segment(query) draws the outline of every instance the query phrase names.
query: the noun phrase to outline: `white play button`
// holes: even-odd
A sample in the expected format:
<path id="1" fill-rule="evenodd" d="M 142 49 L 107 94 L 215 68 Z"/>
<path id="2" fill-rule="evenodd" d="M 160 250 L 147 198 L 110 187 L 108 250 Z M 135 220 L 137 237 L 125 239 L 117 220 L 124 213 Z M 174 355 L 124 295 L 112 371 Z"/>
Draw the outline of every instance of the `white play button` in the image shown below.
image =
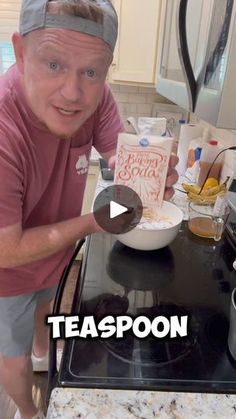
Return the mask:
<path id="1" fill-rule="evenodd" d="M 136 192 L 132 190 L 132 189 L 122 185 L 112 185 L 102 190 L 96 197 L 93 207 L 93 212 L 96 222 L 103 230 L 112 234 L 121 234 L 132 230 L 139 222 L 142 216 L 143 209 L 141 200 Z"/>
<path id="2" fill-rule="evenodd" d="M 112 219 L 128 211 L 128 208 L 113 201 L 110 201 L 110 218 Z"/>

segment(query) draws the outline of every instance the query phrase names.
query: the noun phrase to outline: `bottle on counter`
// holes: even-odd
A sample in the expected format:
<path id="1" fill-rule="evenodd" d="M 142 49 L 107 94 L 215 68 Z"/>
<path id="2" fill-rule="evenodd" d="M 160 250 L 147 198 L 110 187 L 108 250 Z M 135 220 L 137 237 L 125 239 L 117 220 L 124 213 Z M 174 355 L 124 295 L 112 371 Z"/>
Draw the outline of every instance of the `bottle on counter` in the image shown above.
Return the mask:
<path id="1" fill-rule="evenodd" d="M 172 135 L 178 143 L 180 136 L 181 126 L 185 124 L 186 123 L 185 119 L 182 118 L 177 121 L 176 123 L 174 120 L 171 128 L 172 132 Z"/>
<path id="2" fill-rule="evenodd" d="M 200 125 L 183 123 L 183 119 L 180 126 L 180 133 L 179 137 L 177 155 L 179 159 L 179 161 L 176 167 L 176 169 L 179 175 L 184 175 L 188 166 L 188 155 L 190 143 L 195 139 L 196 139 L 202 135 L 202 131 L 203 129 Z"/>
<path id="3" fill-rule="evenodd" d="M 188 150 L 187 161 L 187 168 L 185 172 L 185 177 L 191 182 L 196 183 L 198 179 L 199 173 L 199 165 L 201 153 L 204 142 L 203 138 L 199 137 L 192 140 L 190 141 Z"/>
<path id="4" fill-rule="evenodd" d="M 219 182 L 220 178 L 220 175 L 222 167 L 222 155 L 219 156 L 212 167 L 209 174 L 208 173 L 209 170 L 214 160 L 221 150 L 221 148 L 218 144 L 217 140 L 212 139 L 205 144 L 204 145 L 202 149 L 200 160 L 200 169 L 197 183 L 201 188 L 206 179 L 207 174 L 208 174 L 208 178 L 211 177 L 217 179 Z"/>

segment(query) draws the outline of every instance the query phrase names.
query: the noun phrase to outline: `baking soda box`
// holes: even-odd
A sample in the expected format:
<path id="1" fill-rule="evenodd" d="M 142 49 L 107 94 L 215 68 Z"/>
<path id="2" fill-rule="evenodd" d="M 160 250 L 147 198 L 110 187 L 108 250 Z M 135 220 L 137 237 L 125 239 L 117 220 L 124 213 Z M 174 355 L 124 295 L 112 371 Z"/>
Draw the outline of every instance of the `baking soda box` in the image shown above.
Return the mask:
<path id="1" fill-rule="evenodd" d="M 153 208 L 157 208 L 162 205 L 168 168 L 173 142 L 173 137 L 164 137 L 152 135 L 136 135 L 124 133 L 120 133 L 118 137 L 115 172 L 114 177 L 114 183 L 127 186 L 135 191 L 139 196 L 144 207 Z"/>

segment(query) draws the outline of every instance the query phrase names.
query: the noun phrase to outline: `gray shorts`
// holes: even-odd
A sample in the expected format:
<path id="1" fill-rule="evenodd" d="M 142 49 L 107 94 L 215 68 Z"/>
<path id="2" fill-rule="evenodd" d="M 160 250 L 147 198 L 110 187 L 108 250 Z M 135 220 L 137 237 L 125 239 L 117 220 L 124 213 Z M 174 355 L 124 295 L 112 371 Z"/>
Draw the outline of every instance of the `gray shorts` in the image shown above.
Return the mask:
<path id="1" fill-rule="evenodd" d="M 58 285 L 38 291 L 24 294 L 12 297 L 0 297 L 0 355 L 14 357 L 16 357 L 31 353 L 34 328 L 34 315 L 36 307 L 38 304 L 51 301 L 55 296 Z"/>

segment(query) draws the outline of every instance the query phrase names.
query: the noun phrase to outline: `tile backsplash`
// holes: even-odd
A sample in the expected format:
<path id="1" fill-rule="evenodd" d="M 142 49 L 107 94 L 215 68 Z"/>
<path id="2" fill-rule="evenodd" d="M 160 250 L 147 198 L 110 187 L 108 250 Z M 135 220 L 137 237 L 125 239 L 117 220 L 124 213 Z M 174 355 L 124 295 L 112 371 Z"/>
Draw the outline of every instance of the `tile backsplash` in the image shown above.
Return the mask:
<path id="1" fill-rule="evenodd" d="M 134 117 L 143 116 L 149 117 L 154 116 L 153 114 L 155 109 L 156 103 L 165 104 L 169 104 L 169 101 L 163 97 L 157 94 L 154 87 L 146 87 L 132 86 L 116 84 L 110 84 L 111 89 L 119 107 L 120 113 L 124 122 L 126 128 L 129 133 L 130 127 L 127 121 L 127 117 Z"/>
<path id="2" fill-rule="evenodd" d="M 155 88 L 123 85 L 117 84 L 110 84 L 111 88 L 119 107 L 120 112 L 126 128 L 129 133 L 132 129 L 127 122 L 127 117 L 150 116 L 148 117 L 165 116 L 169 120 L 175 120 L 174 125 L 181 117 L 188 118 L 188 114 L 162 96 L 156 93 Z M 220 143 L 225 147 L 234 145 L 236 147 L 236 131 L 217 129 L 203 121 L 198 119 L 192 114 L 190 117 L 190 122 L 199 124 L 209 129 L 209 136 L 219 140 Z M 230 151 L 226 151 L 224 160 L 225 162 L 222 172 L 222 178 L 224 179 L 228 176 L 232 176 L 234 171 L 236 170 L 236 152 Z M 161 115 L 159 115 L 158 110 L 161 110 Z"/>

